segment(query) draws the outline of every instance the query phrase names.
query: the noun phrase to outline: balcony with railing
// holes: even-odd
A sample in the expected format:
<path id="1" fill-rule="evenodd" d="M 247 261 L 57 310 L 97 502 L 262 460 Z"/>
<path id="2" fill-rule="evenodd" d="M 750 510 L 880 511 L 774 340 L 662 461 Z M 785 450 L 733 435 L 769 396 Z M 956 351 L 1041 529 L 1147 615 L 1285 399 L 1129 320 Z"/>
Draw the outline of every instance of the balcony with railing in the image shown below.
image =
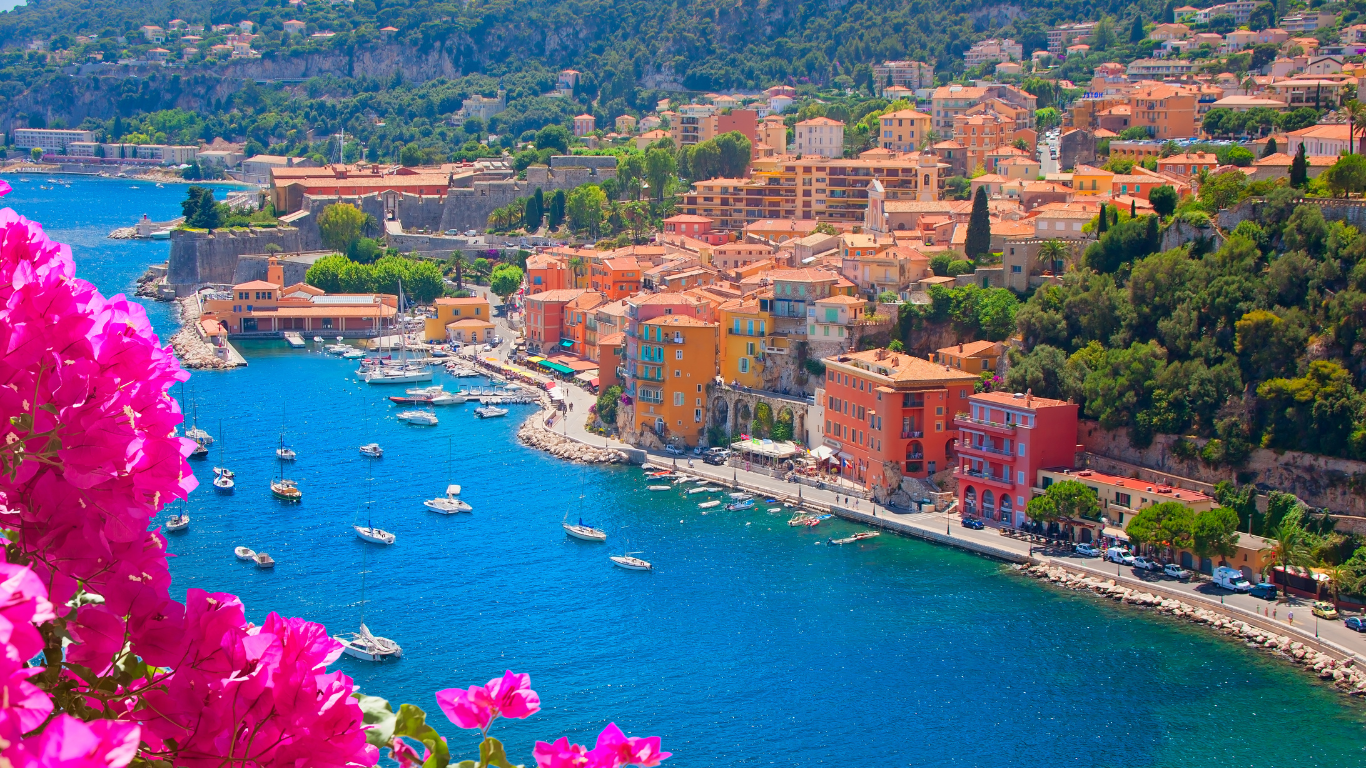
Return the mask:
<path id="1" fill-rule="evenodd" d="M 924 437 L 924 434 L 923 430 L 904 430 L 900 433 L 901 439 L 920 439 Z"/>
<path id="2" fill-rule="evenodd" d="M 1015 457 L 1007 450 L 993 447 L 986 443 L 976 444 L 964 442 L 956 445 L 956 449 L 965 454 L 974 454 L 1006 461 L 1013 461 Z"/>
<path id="3" fill-rule="evenodd" d="M 1013 484 L 1008 475 L 993 475 L 988 472 L 981 472 L 962 467 L 954 470 L 955 477 L 966 480 L 971 480 L 997 486 L 1006 489 L 1012 488 Z"/>
<path id="4" fill-rule="evenodd" d="M 974 427 L 978 427 L 1010 433 L 1014 433 L 1016 429 L 1017 425 L 1012 423 L 993 422 L 988 420 L 973 418 L 970 413 L 965 412 L 955 413 L 954 422 L 959 425 Z"/>

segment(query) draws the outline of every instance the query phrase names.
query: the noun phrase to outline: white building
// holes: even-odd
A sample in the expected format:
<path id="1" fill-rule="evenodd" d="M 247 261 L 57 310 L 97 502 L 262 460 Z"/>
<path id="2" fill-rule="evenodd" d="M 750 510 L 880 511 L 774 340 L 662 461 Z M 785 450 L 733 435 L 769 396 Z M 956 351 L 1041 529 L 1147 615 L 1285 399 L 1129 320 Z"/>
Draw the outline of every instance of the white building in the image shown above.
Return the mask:
<path id="1" fill-rule="evenodd" d="M 79 130 L 24 128 L 18 128 L 13 131 L 13 141 L 16 148 L 21 149 L 41 148 L 46 152 L 55 152 L 64 151 L 71 142 L 90 142 L 94 140 L 94 135 L 93 131 Z"/>
<path id="2" fill-rule="evenodd" d="M 873 65 L 872 69 L 875 88 L 879 89 L 889 86 L 898 86 L 908 88 L 913 91 L 919 88 L 932 86 L 934 81 L 934 67 L 922 61 L 889 61 Z"/>
<path id="3" fill-rule="evenodd" d="M 820 117 L 796 123 L 794 133 L 794 143 L 795 151 L 803 156 L 814 155 L 829 158 L 838 158 L 843 156 L 844 146 L 844 123 L 824 117 Z"/>
<path id="4" fill-rule="evenodd" d="M 1022 56 L 1022 46 L 1018 43 L 1011 39 L 987 39 L 974 44 L 964 55 L 966 67 L 973 67 L 987 62 L 1018 61 Z"/>

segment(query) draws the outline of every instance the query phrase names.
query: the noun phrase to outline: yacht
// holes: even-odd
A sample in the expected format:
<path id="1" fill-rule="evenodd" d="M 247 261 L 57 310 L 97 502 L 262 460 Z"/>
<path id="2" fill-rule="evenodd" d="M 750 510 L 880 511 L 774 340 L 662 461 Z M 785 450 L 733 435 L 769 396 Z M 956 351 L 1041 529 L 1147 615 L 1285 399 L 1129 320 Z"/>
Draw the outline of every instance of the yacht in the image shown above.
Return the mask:
<path id="1" fill-rule="evenodd" d="M 432 411 L 416 410 L 411 410 L 398 413 L 397 418 L 410 424 L 421 426 L 435 426 L 439 423 L 436 416 Z"/>
<path id="2" fill-rule="evenodd" d="M 446 515 L 472 511 L 472 506 L 458 498 L 461 492 L 461 485 L 448 483 L 445 496 L 424 501 L 424 506 L 431 510 L 440 514 Z M 453 454 L 453 439 L 448 437 L 448 447 L 447 468 L 448 482 L 451 474 L 451 462 Z"/>
<path id="3" fill-rule="evenodd" d="M 379 458 L 383 456 L 383 448 L 377 443 L 370 443 L 359 447 L 359 452 L 363 455 L 374 458 Z"/>
<path id="4" fill-rule="evenodd" d="M 254 561 L 256 556 L 255 552 L 249 548 L 244 546 L 237 546 L 234 550 L 235 557 L 241 561 Z"/>
<path id="5" fill-rule="evenodd" d="M 607 535 L 604 531 L 583 523 L 581 518 L 577 524 L 571 524 L 567 522 L 568 514 L 567 512 L 562 526 L 566 533 L 571 537 L 581 540 L 593 542 L 605 542 Z"/>
<path id="6" fill-rule="evenodd" d="M 411 383 L 433 380 L 433 372 L 424 366 L 407 365 L 400 367 L 394 366 L 382 367 L 376 370 L 370 370 L 360 373 L 360 379 L 371 385 Z"/>
<path id="7" fill-rule="evenodd" d="M 483 405 L 475 410 L 475 414 L 479 419 L 505 416 L 509 413 L 508 409 L 492 405 Z"/>
<path id="8" fill-rule="evenodd" d="M 301 502 L 302 494 L 294 480 L 280 478 L 275 480 L 270 483 L 271 492 L 277 499 L 288 502 Z"/>
<path id="9" fill-rule="evenodd" d="M 372 635 L 363 622 L 358 633 L 345 633 L 337 635 L 333 638 L 342 644 L 342 650 L 344 654 L 366 661 L 383 661 L 390 658 L 401 658 L 402 652 L 401 647 L 394 641 Z"/>
<path id="10" fill-rule="evenodd" d="M 468 397 L 462 392 L 458 392 L 452 393 L 444 391 L 433 396 L 429 402 L 432 405 L 443 405 L 462 404 L 468 401 Z"/>

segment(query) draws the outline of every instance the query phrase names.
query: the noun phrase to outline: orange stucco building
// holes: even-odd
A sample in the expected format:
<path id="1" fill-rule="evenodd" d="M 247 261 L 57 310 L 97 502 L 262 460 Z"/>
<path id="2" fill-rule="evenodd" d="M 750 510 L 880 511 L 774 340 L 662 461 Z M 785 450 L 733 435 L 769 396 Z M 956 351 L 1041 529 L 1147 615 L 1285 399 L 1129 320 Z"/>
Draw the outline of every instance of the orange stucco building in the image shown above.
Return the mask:
<path id="1" fill-rule="evenodd" d="M 266 280 L 249 281 L 233 286 L 230 291 L 211 294 L 204 302 L 201 319 L 212 319 L 221 325 L 229 336 L 279 336 L 288 331 L 358 336 L 375 335 L 395 316 L 397 297 L 386 294 L 328 294 L 313 286 L 302 283 L 283 286 L 283 267 L 273 257 L 268 264 Z"/>
<path id="2" fill-rule="evenodd" d="M 637 429 L 642 432 L 651 431 L 667 442 L 697 446 L 706 426 L 705 387 L 717 374 L 718 325 L 685 315 L 662 315 L 641 323 L 636 369 L 633 373 L 636 385 L 635 413 Z"/>

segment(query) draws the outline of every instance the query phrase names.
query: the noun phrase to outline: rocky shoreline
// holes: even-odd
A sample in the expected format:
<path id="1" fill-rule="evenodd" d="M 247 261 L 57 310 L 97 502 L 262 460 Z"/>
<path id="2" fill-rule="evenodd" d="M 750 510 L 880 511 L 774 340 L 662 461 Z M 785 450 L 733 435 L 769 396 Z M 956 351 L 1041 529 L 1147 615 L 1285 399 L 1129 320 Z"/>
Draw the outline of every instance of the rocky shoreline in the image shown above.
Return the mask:
<path id="1" fill-rule="evenodd" d="M 241 367 L 240 363 L 220 356 L 215 348 L 200 334 L 198 323 L 193 320 L 198 308 L 196 298 L 191 295 L 175 302 L 177 314 L 182 323 L 181 329 L 171 336 L 170 342 L 175 353 L 184 368 L 200 370 L 225 370 Z M 188 323 L 185 318 L 192 318 Z"/>
<path id="2" fill-rule="evenodd" d="M 527 446 L 544 451 L 558 458 L 578 462 L 596 464 L 622 464 L 629 463 L 629 458 L 623 451 L 607 448 L 599 448 L 581 443 L 545 428 L 544 421 L 548 411 L 542 410 L 525 421 L 517 432 L 517 439 Z"/>
<path id="3" fill-rule="evenodd" d="M 1037 565 L 1021 569 L 1024 574 L 1072 590 L 1089 591 L 1101 596 L 1133 605 L 1145 607 L 1199 624 L 1243 640 L 1250 645 L 1265 649 L 1332 684 L 1340 690 L 1354 696 L 1366 696 L 1366 670 L 1356 665 L 1352 659 L 1339 660 L 1283 635 L 1257 627 L 1212 610 L 1117 584 L 1114 580 L 1076 574 L 1064 568 L 1047 565 Z"/>

